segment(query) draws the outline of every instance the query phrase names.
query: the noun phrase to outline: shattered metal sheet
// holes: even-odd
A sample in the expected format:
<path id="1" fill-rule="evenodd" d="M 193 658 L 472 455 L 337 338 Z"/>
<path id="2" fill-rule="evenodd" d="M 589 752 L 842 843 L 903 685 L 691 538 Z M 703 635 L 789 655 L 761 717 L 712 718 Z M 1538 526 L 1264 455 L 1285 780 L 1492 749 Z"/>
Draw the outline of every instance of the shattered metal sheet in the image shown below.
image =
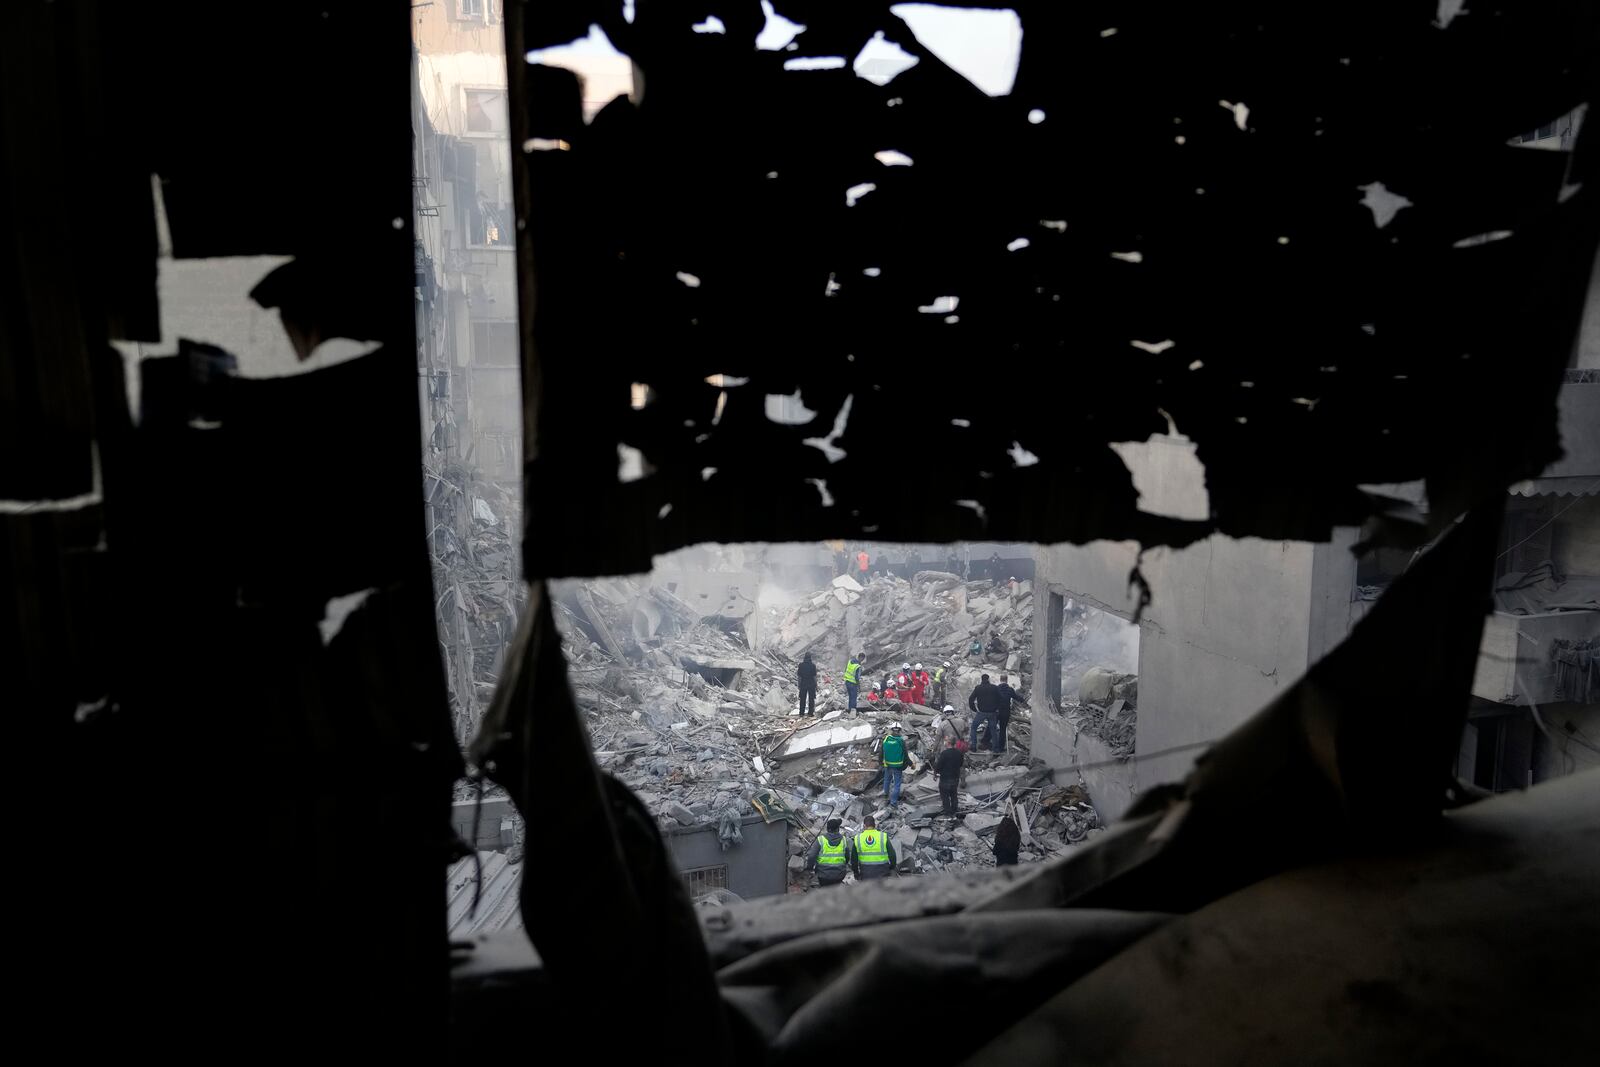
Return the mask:
<path id="1" fill-rule="evenodd" d="M 719 33 L 699 8 L 640 4 L 630 21 L 611 1 L 527 7 L 525 26 L 512 17 L 512 54 L 601 33 L 638 65 L 643 91 L 614 100 L 585 126 L 572 74 L 547 64 L 512 64 L 516 143 L 566 142 L 570 150 L 516 153 L 526 239 L 517 249 L 538 313 L 523 328 L 531 397 L 528 495 L 586 502 L 526 532 L 528 574 L 588 574 L 646 569 L 650 555 L 696 541 L 822 538 L 1087 540 L 1099 536 L 1181 545 L 1209 533 L 1317 539 L 1368 510 L 1358 484 L 1428 479 L 1435 516 L 1451 517 L 1557 456 L 1552 397 L 1571 347 L 1594 247 L 1600 188 L 1587 129 L 1572 152 L 1520 149 L 1507 141 L 1583 103 L 1595 77 L 1596 7 L 1554 0 L 1488 9 L 1418 3 L 1168 5 L 1016 3 L 1021 56 L 1008 94 L 1005 64 L 973 65 L 970 51 L 1003 53 L 1015 35 L 1006 16 L 969 11 L 965 56 L 930 31 L 923 5 L 776 3 L 801 32 L 779 47 L 756 3 L 718 5 Z M 1172 425 L 1198 443 L 1212 518 L 1188 521 L 1145 515 L 1113 442 L 1142 441 Z M 619 483 L 619 446 L 641 452 L 643 477 Z M 912 509 L 894 488 L 907 477 L 933 488 Z M 889 43 L 917 62 L 885 81 Z M 649 403 L 631 407 L 633 382 L 649 385 Z"/>

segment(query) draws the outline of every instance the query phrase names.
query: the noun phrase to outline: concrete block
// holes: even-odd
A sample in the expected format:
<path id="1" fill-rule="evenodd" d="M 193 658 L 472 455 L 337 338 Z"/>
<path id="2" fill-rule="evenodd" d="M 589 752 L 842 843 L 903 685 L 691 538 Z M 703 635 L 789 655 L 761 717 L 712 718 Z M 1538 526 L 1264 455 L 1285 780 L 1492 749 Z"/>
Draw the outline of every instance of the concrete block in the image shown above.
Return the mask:
<path id="1" fill-rule="evenodd" d="M 963 825 L 974 834 L 992 833 L 1002 820 L 1002 816 L 976 812 L 964 816 Z"/>
<path id="2" fill-rule="evenodd" d="M 826 723 L 796 734 L 784 746 L 782 757 L 786 759 L 809 753 L 819 752 L 851 744 L 870 742 L 874 733 L 874 726 L 870 723 Z"/>
<path id="3" fill-rule="evenodd" d="M 672 800 L 667 803 L 666 812 L 682 826 L 694 826 L 704 821 L 689 808 L 678 801 Z"/>
<path id="4" fill-rule="evenodd" d="M 1026 767 L 1018 766 L 1004 766 L 991 769 L 967 771 L 963 783 L 967 792 L 979 796 L 1001 792 L 1027 773 Z"/>
<path id="5" fill-rule="evenodd" d="M 1116 679 L 1116 673 L 1105 668 L 1095 667 L 1085 672 L 1080 681 L 1079 688 L 1079 703 L 1109 704 Z"/>

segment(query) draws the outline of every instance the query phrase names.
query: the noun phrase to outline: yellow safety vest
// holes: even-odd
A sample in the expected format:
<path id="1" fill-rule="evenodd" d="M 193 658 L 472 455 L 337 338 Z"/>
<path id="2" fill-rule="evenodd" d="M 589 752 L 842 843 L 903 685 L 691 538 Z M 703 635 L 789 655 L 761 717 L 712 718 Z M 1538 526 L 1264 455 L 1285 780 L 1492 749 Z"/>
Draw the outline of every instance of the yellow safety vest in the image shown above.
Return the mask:
<path id="1" fill-rule="evenodd" d="M 933 674 L 933 679 L 935 683 L 942 682 L 944 674 L 944 668 L 940 666 Z"/>
<path id="2" fill-rule="evenodd" d="M 852 659 L 847 665 L 843 673 L 843 680 L 847 683 L 854 684 L 858 683 L 858 679 L 860 667 L 860 663 Z"/>
<path id="3" fill-rule="evenodd" d="M 887 839 L 882 832 L 874 829 L 863 831 L 856 836 L 855 843 L 858 862 L 862 864 L 887 864 L 889 860 Z"/>
<path id="4" fill-rule="evenodd" d="M 846 861 L 846 848 L 848 840 L 845 836 L 841 835 L 837 844 L 830 843 L 827 837 L 825 833 L 817 838 L 820 850 L 819 855 L 816 862 L 818 866 L 843 866 Z"/>

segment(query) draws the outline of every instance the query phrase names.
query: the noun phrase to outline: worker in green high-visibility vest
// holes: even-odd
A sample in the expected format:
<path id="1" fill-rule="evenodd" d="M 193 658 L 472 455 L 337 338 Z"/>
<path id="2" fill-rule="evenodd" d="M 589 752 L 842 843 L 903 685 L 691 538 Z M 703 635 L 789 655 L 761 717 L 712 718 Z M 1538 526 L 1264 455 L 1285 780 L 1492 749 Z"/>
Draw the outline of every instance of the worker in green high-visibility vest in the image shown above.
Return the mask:
<path id="1" fill-rule="evenodd" d="M 878 743 L 879 752 L 884 774 L 884 790 L 891 808 L 897 807 L 902 785 L 903 773 L 909 761 L 909 755 L 900 722 L 895 722 L 890 725 L 889 731 Z"/>
<path id="2" fill-rule="evenodd" d="M 846 689 L 849 711 L 854 712 L 857 708 L 862 654 L 857 654 L 850 657 L 843 673 L 843 679 Z"/>
<path id="3" fill-rule="evenodd" d="M 854 838 L 850 855 L 850 864 L 858 880 L 868 880 L 887 877 L 894 869 L 897 861 L 893 845 L 886 835 L 876 827 L 875 817 L 869 815 L 863 818 L 863 828 Z"/>
<path id="4" fill-rule="evenodd" d="M 827 823 L 825 832 L 817 836 L 805 858 L 806 870 L 815 871 L 819 887 L 841 884 L 848 871 L 849 854 L 852 840 L 841 832 L 842 821 L 838 818 L 830 818 Z"/>

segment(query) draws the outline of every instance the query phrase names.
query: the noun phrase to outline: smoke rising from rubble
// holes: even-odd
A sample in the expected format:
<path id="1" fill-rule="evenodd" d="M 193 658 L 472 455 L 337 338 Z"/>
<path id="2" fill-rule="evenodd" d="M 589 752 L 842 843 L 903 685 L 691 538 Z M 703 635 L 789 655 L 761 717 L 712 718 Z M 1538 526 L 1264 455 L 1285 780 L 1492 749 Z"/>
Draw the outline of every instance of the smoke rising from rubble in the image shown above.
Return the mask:
<path id="1" fill-rule="evenodd" d="M 1097 666 L 1122 674 L 1135 674 L 1138 670 L 1139 646 L 1139 628 L 1114 614 L 1078 604 L 1075 609 L 1078 614 L 1063 627 L 1062 654 L 1062 693 L 1075 693 L 1084 674 Z"/>

